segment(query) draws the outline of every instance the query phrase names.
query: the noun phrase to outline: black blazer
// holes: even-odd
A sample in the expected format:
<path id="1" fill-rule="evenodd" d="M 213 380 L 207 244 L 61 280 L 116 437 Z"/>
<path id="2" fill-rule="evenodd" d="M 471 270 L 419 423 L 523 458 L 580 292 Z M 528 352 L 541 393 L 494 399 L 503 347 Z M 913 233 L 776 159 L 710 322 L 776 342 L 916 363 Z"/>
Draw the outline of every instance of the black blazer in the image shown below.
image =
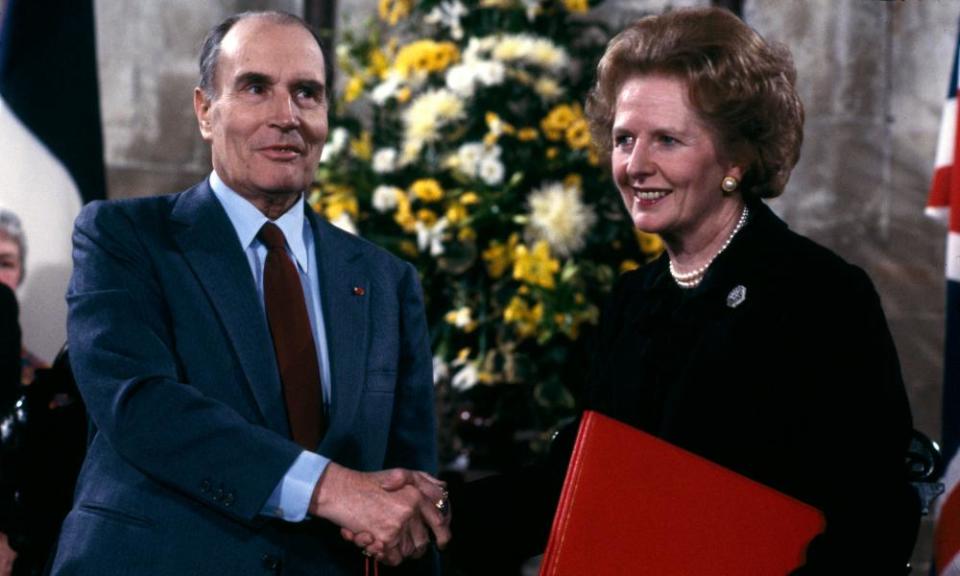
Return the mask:
<path id="1" fill-rule="evenodd" d="M 602 316 L 585 406 L 621 420 L 818 507 L 826 513 L 827 530 L 808 547 L 808 565 L 798 573 L 902 573 L 913 542 L 919 517 L 916 498 L 904 475 L 904 457 L 913 425 L 896 353 L 876 291 L 865 273 L 817 244 L 794 233 L 763 204 L 751 205 L 751 218 L 723 254 L 714 261 L 702 283 L 692 291 L 680 290 L 669 274 L 667 256 L 621 278 Z M 514 518 L 524 529 L 541 534 L 536 547 L 542 547 L 558 495 L 572 439 L 558 446 L 550 464 L 507 481 L 491 481 L 472 490 L 475 500 L 490 506 L 489 494 L 516 510 L 529 510 L 536 519 Z M 468 524 L 490 512 L 468 507 L 456 534 L 479 537 Z M 518 547 L 533 540 L 517 535 Z M 510 540 L 500 531 L 499 541 Z"/>
<path id="2" fill-rule="evenodd" d="M 16 398 L 20 383 L 21 359 L 21 332 L 18 321 L 18 306 L 14 292 L 5 285 L 0 284 L 0 413 L 5 412 L 5 408 L 9 407 Z"/>

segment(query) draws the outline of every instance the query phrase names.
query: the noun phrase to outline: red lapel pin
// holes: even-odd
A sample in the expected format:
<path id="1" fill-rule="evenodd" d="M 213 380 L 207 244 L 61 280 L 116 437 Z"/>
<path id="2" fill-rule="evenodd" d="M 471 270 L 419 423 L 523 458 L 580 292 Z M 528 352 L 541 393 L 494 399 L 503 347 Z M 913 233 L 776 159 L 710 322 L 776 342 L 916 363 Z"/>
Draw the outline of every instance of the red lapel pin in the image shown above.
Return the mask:
<path id="1" fill-rule="evenodd" d="M 363 287 L 356 286 L 352 288 L 352 294 L 356 296 L 361 296 L 365 295 L 365 291 Z"/>

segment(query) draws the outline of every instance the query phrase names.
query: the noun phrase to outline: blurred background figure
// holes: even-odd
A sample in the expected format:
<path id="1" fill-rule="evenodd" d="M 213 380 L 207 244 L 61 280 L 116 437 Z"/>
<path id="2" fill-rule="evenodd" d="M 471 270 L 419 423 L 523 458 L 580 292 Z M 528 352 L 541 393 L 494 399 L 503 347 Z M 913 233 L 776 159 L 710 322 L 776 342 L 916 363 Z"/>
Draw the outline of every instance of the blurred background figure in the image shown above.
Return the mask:
<path id="1" fill-rule="evenodd" d="M 86 428 L 84 408 L 75 387 L 65 351 L 58 356 L 52 368 L 23 346 L 16 290 L 24 280 L 27 242 L 20 219 L 11 211 L 0 208 L 0 576 L 31 576 L 43 573 L 62 520 L 69 508 L 76 476 L 85 451 Z"/>
<path id="2" fill-rule="evenodd" d="M 11 211 L 0 208 L 0 283 L 5 285 L 15 292 L 21 284 L 25 276 L 25 264 L 27 245 L 21 222 L 18 216 Z M 21 367 L 20 380 L 23 385 L 31 383 L 35 377 L 36 370 L 49 367 L 45 362 L 22 346 L 20 352 Z"/>

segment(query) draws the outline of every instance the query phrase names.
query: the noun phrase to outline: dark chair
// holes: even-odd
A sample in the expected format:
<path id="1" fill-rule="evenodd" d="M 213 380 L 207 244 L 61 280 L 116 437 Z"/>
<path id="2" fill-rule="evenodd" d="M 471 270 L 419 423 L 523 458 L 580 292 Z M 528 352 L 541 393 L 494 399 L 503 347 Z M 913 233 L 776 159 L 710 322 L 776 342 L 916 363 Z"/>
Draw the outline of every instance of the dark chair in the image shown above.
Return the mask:
<path id="1" fill-rule="evenodd" d="M 941 451 L 937 443 L 918 430 L 914 430 L 909 448 L 905 457 L 906 475 L 914 489 L 919 503 L 919 507 L 922 517 L 929 514 L 931 505 L 936 498 L 943 493 L 945 488 L 943 483 L 939 481 L 943 473 L 944 462 Z M 910 543 L 911 552 L 916 538 L 916 528 L 911 530 Z M 906 574 L 910 574 L 912 569 L 909 562 L 906 567 Z"/>

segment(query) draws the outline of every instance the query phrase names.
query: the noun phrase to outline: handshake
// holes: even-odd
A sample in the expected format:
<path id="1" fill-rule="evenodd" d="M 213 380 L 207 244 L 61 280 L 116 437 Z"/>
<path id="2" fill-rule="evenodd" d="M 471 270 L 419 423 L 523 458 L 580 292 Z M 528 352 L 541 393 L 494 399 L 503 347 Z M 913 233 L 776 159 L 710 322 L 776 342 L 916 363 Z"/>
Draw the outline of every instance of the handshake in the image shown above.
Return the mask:
<path id="1" fill-rule="evenodd" d="M 395 566 L 407 558 L 418 558 L 426 552 L 432 540 L 442 550 L 450 540 L 450 504 L 444 483 L 423 472 L 395 469 L 376 472 L 357 472 L 331 462 L 314 488 L 309 509 L 311 515 L 329 520 L 341 527 L 341 536 L 361 548 L 364 553 L 387 565 Z"/>

